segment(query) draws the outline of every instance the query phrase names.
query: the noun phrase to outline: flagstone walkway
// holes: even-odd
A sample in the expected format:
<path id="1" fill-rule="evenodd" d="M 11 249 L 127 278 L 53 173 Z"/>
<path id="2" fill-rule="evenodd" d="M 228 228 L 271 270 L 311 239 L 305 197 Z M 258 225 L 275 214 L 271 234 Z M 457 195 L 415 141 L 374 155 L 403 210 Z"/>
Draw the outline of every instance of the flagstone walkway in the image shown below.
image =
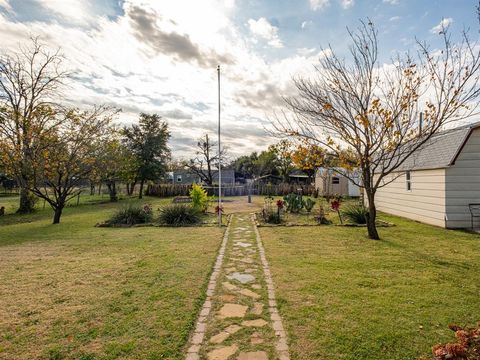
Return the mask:
<path id="1" fill-rule="evenodd" d="M 252 217 L 247 214 L 238 214 L 233 216 L 226 231 L 208 286 L 206 299 L 193 332 L 187 349 L 186 360 L 206 359 L 211 360 L 222 360 L 231 359 L 246 360 L 289 359 L 286 335 L 277 309 L 273 284 L 261 239 Z"/>

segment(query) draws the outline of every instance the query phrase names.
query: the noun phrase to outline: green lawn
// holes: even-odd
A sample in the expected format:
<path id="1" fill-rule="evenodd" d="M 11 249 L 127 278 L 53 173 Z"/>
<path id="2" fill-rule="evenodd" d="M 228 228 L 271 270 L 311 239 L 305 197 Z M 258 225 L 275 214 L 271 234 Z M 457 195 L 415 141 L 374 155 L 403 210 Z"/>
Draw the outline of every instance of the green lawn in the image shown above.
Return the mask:
<path id="1" fill-rule="evenodd" d="M 453 333 L 446 327 L 450 322 L 462 325 L 475 325 L 480 319 L 480 235 L 457 231 L 449 231 L 386 215 L 382 219 L 395 223 L 395 227 L 380 229 L 381 241 L 367 240 L 365 228 L 334 227 L 330 226 L 297 228 L 293 227 L 260 228 L 277 291 L 278 303 L 288 331 L 293 359 L 413 359 L 418 356 L 431 354 L 430 349 L 435 343 L 453 341 Z"/>
<path id="2" fill-rule="evenodd" d="M 61 225 L 52 225 L 52 212 L 47 208 L 27 216 L 13 215 L 18 198 L 0 197 L 0 205 L 6 206 L 9 215 L 0 219 L 0 359 L 179 359 L 202 300 L 207 279 L 220 243 L 222 230 L 215 227 L 175 228 L 142 227 L 138 228 L 95 228 L 94 224 L 104 221 L 117 208 L 129 202 L 150 203 L 155 209 L 171 201 L 152 198 L 123 200 L 117 204 L 104 203 L 108 198 L 81 196 L 79 205 L 66 208 Z M 276 286 L 279 307 L 288 331 L 293 359 L 410 359 L 429 354 L 432 344 L 453 340 L 453 333 L 446 327 L 450 323 L 473 325 L 480 320 L 480 235 L 457 231 L 449 231 L 382 214 L 382 219 L 395 223 L 394 227 L 380 229 L 381 241 L 367 240 L 366 229 L 334 226 L 306 227 L 272 227 L 260 229 Z M 243 198 L 228 199 L 224 205 L 226 212 L 257 212 L 263 204 L 263 197 L 254 197 L 251 205 Z"/>
<path id="3" fill-rule="evenodd" d="M 51 225 L 52 213 L 48 208 L 28 216 L 10 215 L 0 219 L 0 359 L 179 359 L 203 299 L 204 290 L 220 243 L 222 230 L 215 227 L 191 228 L 94 228 L 95 224 L 106 219 L 116 207 L 123 205 L 124 201 L 117 204 L 97 204 L 66 208 L 60 225 Z M 147 198 L 140 202 L 151 203 L 155 208 L 169 201 Z M 16 199 L 2 198 L 0 202 L 13 209 Z M 83 204 L 100 199 L 86 197 L 80 199 Z"/>

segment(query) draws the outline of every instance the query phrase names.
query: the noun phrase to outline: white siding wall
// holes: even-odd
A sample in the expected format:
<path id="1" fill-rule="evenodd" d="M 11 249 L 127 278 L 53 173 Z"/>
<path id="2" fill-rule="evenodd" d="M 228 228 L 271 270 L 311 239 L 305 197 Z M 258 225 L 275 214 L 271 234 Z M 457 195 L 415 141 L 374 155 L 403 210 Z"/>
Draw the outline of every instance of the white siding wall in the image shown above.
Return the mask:
<path id="1" fill-rule="evenodd" d="M 480 203 L 480 128 L 473 131 L 458 157 L 454 165 L 446 170 L 446 203 L 447 227 L 452 228 L 467 228 L 471 227 L 470 214 L 468 207 L 468 203 Z M 480 227 L 480 222 L 476 218 L 476 226 Z"/>
<path id="2" fill-rule="evenodd" d="M 445 227 L 445 169 L 436 169 L 434 170 L 423 170 L 411 171 L 411 191 L 407 191 L 405 174 L 392 174 L 391 179 L 397 177 L 393 182 L 379 189 L 376 195 L 376 205 L 378 210 L 388 213 L 408 218 L 437 226 Z"/>

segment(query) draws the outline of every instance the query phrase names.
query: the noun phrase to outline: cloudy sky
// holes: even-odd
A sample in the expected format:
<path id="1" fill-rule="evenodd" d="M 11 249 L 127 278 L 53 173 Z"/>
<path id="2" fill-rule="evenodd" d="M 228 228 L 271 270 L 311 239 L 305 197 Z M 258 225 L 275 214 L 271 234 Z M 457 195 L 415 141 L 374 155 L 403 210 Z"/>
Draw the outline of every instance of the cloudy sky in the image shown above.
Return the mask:
<path id="1" fill-rule="evenodd" d="M 382 61 L 388 61 L 394 52 L 413 50 L 415 37 L 436 45 L 441 24 L 450 25 L 454 33 L 468 27 L 476 37 L 478 30 L 474 0 L 184 0 L 0 0 L 0 47 L 3 52 L 16 48 L 33 34 L 53 48 L 60 46 L 74 75 L 65 94 L 65 101 L 80 106 L 92 104 L 111 104 L 123 109 L 119 122 L 128 123 L 136 121 L 139 112 L 157 112 L 168 121 L 172 134 L 171 146 L 175 157 L 189 157 L 196 138 L 205 133 L 215 134 L 216 126 L 217 97 L 216 66 L 220 63 L 222 71 L 223 140 L 233 156 L 260 150 L 273 141 L 264 131 L 271 110 L 282 106 L 282 97 L 292 92 L 291 76 L 312 73 L 313 66 L 324 53 L 320 49 L 331 44 L 335 51 L 346 54 L 348 43 L 345 27 L 356 27 L 359 18 L 369 17 L 379 29 Z"/>

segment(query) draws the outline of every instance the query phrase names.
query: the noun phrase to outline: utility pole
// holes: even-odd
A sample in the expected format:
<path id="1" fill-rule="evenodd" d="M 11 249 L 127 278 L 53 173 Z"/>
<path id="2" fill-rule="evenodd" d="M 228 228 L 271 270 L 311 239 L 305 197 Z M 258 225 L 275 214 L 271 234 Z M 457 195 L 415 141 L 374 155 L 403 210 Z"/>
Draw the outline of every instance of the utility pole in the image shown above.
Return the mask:
<path id="1" fill-rule="evenodd" d="M 222 194 L 221 192 L 222 188 L 221 165 L 221 113 L 220 90 L 220 64 L 217 68 L 218 82 L 218 179 L 219 183 L 218 190 L 219 190 L 218 197 L 218 217 L 219 227 L 223 226 L 222 225 Z"/>

